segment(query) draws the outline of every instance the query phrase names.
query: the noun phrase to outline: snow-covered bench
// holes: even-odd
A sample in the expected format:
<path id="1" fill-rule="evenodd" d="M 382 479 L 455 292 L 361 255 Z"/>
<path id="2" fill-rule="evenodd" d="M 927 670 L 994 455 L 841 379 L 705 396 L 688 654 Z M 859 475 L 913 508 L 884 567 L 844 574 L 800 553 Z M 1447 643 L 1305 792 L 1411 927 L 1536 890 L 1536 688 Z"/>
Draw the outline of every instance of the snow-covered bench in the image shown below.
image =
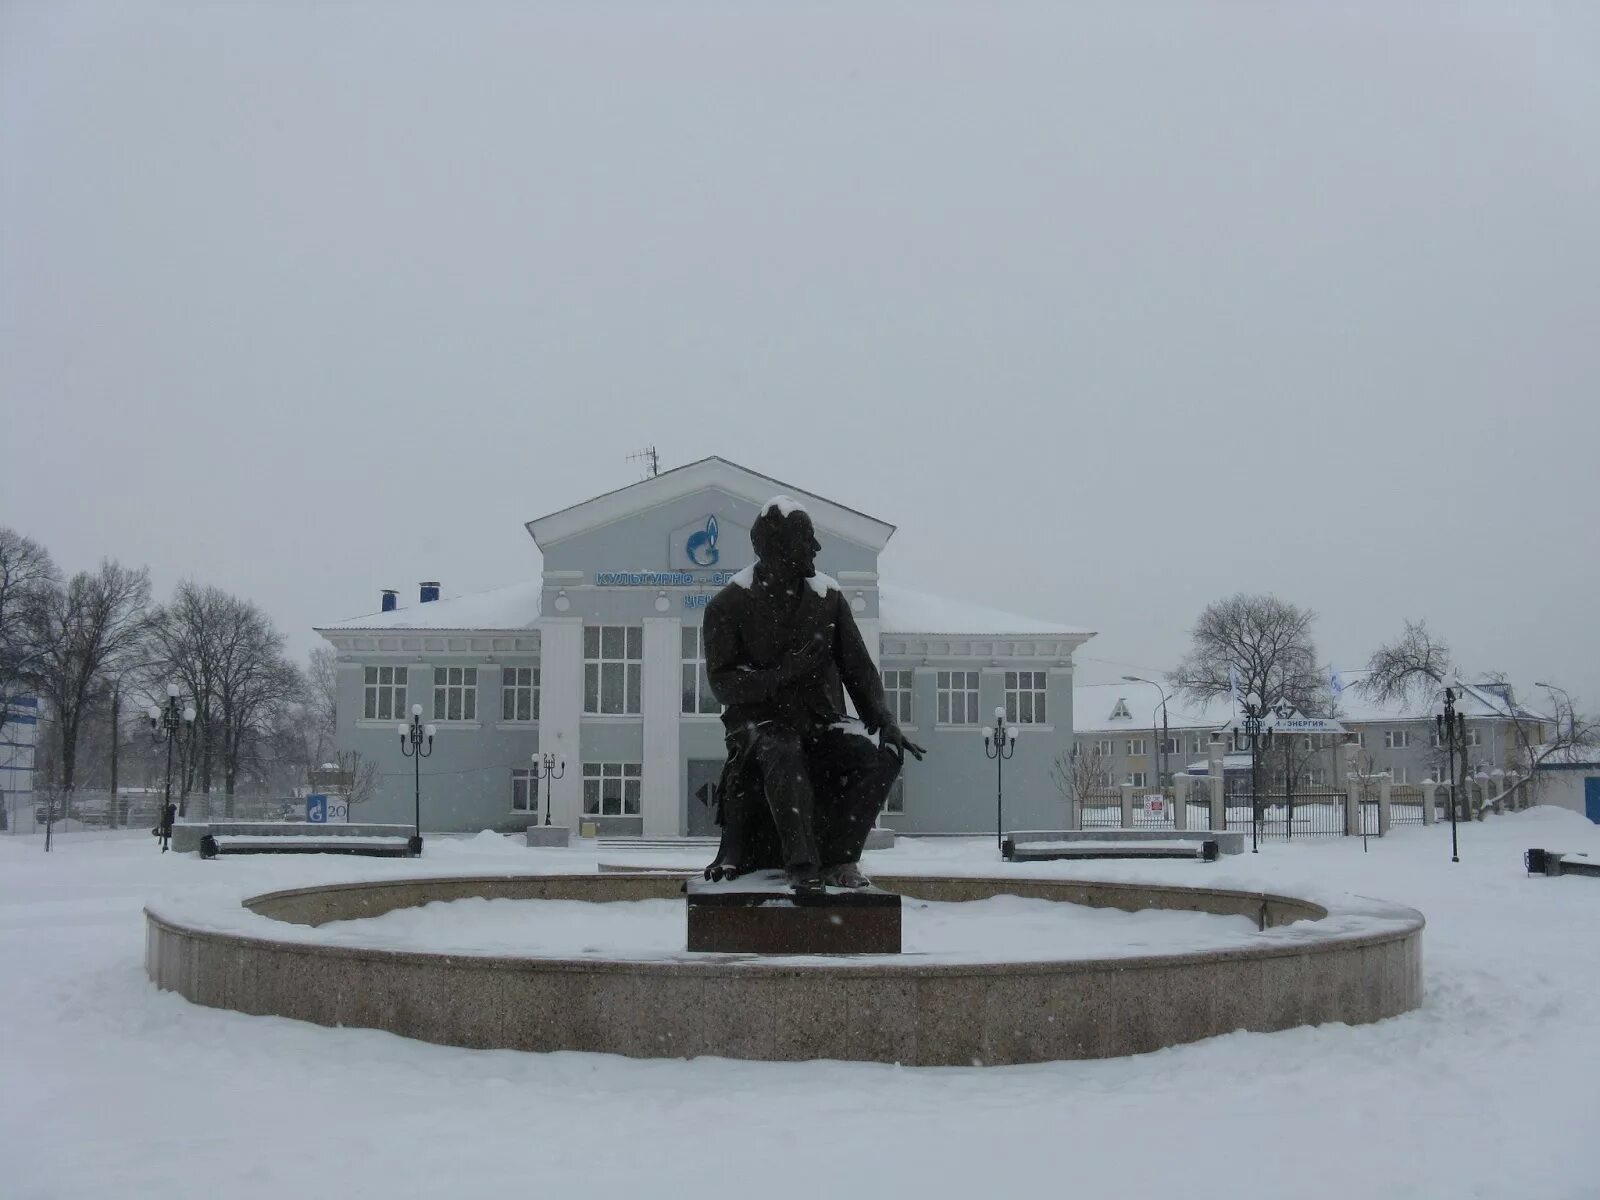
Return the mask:
<path id="1" fill-rule="evenodd" d="M 1046 830 L 1016 831 L 1006 834 L 1002 842 L 1003 857 L 1009 861 L 1040 861 L 1060 859 L 1110 858 L 1182 858 L 1212 861 L 1220 854 L 1237 854 L 1243 851 L 1243 834 L 1237 831 L 1126 829 L 1093 829 L 1089 830 Z"/>
<path id="2" fill-rule="evenodd" d="M 1577 874 L 1600 876 L 1600 860 L 1590 860 L 1587 854 L 1574 854 L 1538 849 L 1529 849 L 1524 854 L 1525 868 L 1529 874 L 1542 874 L 1552 877 Z"/>
<path id="3" fill-rule="evenodd" d="M 207 859 L 223 855 L 252 854 L 335 854 L 380 857 L 419 857 L 422 850 L 421 837 L 391 834 L 368 835 L 341 833 L 334 834 L 318 829 L 315 833 L 206 833 L 200 839 L 198 847 L 201 857 Z"/>
<path id="4" fill-rule="evenodd" d="M 1086 841 L 1034 842 L 1017 846 L 1008 841 L 1004 844 L 1003 853 L 1006 860 L 1016 862 L 1093 859 L 1161 859 L 1170 858 L 1207 861 L 1215 861 L 1218 856 L 1217 842 L 1208 839 L 1198 843 L 1183 841 L 1150 841 L 1138 843 Z"/>
<path id="5" fill-rule="evenodd" d="M 411 824 L 362 822 L 322 824 L 301 821 L 227 820 L 193 821 L 179 820 L 173 827 L 172 850 L 179 852 L 193 852 L 199 850 L 202 839 L 209 835 L 217 837 L 296 838 L 353 838 L 409 837 L 412 832 Z"/>

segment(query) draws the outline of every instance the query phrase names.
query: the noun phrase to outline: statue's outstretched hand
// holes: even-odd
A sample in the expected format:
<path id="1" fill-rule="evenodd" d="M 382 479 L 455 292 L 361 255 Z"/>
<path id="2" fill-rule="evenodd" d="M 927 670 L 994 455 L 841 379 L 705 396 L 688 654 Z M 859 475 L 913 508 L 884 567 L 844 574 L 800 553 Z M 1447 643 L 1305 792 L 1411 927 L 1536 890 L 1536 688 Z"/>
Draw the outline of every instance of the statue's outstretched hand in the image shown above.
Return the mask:
<path id="1" fill-rule="evenodd" d="M 920 762 L 926 752 L 924 748 L 908 739 L 896 724 L 887 723 L 877 732 L 881 746 L 897 749 L 903 758 L 904 754 L 909 753 Z"/>

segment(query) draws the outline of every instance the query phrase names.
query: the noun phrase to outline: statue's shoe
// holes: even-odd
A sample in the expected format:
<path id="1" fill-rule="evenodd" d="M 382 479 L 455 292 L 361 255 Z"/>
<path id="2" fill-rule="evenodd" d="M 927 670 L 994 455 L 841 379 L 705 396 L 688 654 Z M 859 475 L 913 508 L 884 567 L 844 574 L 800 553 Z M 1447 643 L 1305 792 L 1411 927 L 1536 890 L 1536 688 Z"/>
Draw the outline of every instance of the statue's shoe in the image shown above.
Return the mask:
<path id="1" fill-rule="evenodd" d="M 815 868 L 788 869 L 787 876 L 792 890 L 797 893 L 812 895 L 819 895 L 825 892 L 826 882 L 823 877 Z"/>
<path id="2" fill-rule="evenodd" d="M 824 873 L 824 879 L 829 885 L 853 889 L 871 886 L 871 880 L 863 874 L 856 863 L 843 863 L 827 869 Z"/>

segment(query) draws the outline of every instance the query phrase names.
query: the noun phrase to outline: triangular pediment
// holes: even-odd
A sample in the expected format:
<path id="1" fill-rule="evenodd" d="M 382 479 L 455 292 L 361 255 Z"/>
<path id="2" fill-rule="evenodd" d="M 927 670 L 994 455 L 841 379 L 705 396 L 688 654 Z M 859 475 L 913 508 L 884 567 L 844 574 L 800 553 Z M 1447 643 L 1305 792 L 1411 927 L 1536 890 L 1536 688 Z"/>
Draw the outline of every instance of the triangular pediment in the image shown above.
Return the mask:
<path id="1" fill-rule="evenodd" d="M 542 550 L 618 521 L 635 518 L 644 512 L 700 494 L 711 496 L 719 493 L 758 507 L 776 495 L 788 495 L 805 506 L 818 530 L 850 541 L 876 552 L 881 551 L 896 528 L 892 525 L 808 491 L 717 457 L 709 457 L 527 522 L 526 528 Z"/>

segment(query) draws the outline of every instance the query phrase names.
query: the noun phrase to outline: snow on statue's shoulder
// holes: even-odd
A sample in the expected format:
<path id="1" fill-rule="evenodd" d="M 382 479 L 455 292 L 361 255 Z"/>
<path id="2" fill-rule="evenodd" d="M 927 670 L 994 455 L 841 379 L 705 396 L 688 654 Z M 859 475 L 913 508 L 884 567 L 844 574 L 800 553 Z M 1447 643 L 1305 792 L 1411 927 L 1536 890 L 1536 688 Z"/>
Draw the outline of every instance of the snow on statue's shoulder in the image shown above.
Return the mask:
<path id="1" fill-rule="evenodd" d="M 754 564 L 744 568 L 732 576 L 728 581 L 729 585 L 750 589 L 753 585 L 754 577 Z"/>
<path id="2" fill-rule="evenodd" d="M 820 572 L 816 572 L 807 579 L 809 587 L 820 597 L 826 599 L 830 590 L 840 591 L 837 581 L 827 574 Z"/>
<path id="3" fill-rule="evenodd" d="M 779 495 L 769 500 L 762 509 L 762 515 L 775 510 L 781 517 L 786 518 L 796 512 L 807 512 L 805 508 L 801 503 L 786 495 Z"/>

